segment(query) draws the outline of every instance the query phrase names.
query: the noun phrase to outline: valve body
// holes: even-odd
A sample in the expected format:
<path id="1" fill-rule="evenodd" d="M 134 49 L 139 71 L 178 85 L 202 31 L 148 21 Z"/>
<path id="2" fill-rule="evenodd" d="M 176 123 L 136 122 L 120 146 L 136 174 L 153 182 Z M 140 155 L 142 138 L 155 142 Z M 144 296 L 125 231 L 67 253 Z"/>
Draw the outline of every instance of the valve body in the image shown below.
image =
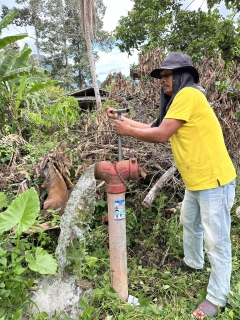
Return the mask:
<path id="1" fill-rule="evenodd" d="M 132 158 L 128 160 L 123 160 L 119 162 L 115 162 L 103 161 L 95 163 L 94 173 L 97 180 L 105 181 L 106 185 L 106 192 L 113 194 L 121 193 L 126 191 L 125 181 L 132 180 L 138 180 L 138 171 L 139 171 L 136 158 Z"/>

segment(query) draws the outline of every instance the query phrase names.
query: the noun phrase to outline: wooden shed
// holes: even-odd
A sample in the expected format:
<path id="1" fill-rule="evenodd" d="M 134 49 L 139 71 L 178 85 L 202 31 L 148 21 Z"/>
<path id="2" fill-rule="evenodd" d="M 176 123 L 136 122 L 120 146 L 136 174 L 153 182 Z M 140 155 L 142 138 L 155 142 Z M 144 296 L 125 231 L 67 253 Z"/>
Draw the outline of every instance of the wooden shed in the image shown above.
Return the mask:
<path id="1" fill-rule="evenodd" d="M 70 94 L 68 94 L 68 96 L 72 96 L 78 101 L 80 108 L 87 111 L 92 111 L 90 110 L 96 109 L 96 100 L 95 98 L 94 87 L 88 87 L 74 92 Z M 108 98 L 109 91 L 104 89 L 99 89 L 101 100 L 103 102 L 107 100 Z"/>

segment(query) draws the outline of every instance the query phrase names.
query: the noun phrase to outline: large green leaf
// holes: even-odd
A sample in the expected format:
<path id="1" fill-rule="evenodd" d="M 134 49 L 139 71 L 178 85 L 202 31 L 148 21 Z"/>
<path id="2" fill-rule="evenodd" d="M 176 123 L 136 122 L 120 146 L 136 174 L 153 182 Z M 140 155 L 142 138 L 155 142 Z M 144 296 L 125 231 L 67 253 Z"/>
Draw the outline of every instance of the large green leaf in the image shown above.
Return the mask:
<path id="1" fill-rule="evenodd" d="M 28 75 L 32 73 L 32 69 L 33 69 L 30 65 L 29 67 L 19 68 L 20 69 L 13 70 L 5 74 L 0 80 L 4 82 L 4 81 L 8 81 L 16 78 L 19 76 L 21 76 Z"/>
<path id="2" fill-rule="evenodd" d="M 32 89 L 26 90 L 26 94 L 34 93 L 40 91 L 45 88 L 49 86 L 50 86 L 60 83 L 57 81 L 48 81 L 50 82 L 41 83 L 37 83 L 32 87 L 30 88 Z"/>
<path id="3" fill-rule="evenodd" d="M 33 70 L 32 74 L 40 74 L 49 75 L 47 76 L 51 75 L 51 72 L 45 69 L 39 67 L 35 67 Z"/>
<path id="4" fill-rule="evenodd" d="M 4 56 L 4 51 L 1 51 L 0 54 L 0 62 L 1 64 Z"/>
<path id="5" fill-rule="evenodd" d="M 41 274 L 55 274 L 57 270 L 57 265 L 58 267 L 57 261 L 53 256 L 49 254 L 43 249 L 37 246 L 35 254 L 35 258 L 30 252 L 26 251 L 25 256 L 28 263 L 30 269 L 37 272 Z"/>
<path id="6" fill-rule="evenodd" d="M 7 209 L 7 210 L 3 212 L 0 216 L 0 233 L 10 230 L 17 225 L 16 234 L 20 235 L 23 232 L 27 230 L 33 225 L 36 218 L 40 210 L 40 205 L 38 196 L 36 191 L 33 187 L 18 196 L 16 199 L 14 199 Z"/>
<path id="7" fill-rule="evenodd" d="M 29 59 L 29 57 L 32 51 L 29 47 L 28 44 L 25 44 L 23 49 L 19 52 L 18 56 L 12 68 L 13 69 L 18 69 L 24 67 L 26 67 L 28 63 Z"/>
<path id="8" fill-rule="evenodd" d="M 18 35 L 14 35 L 5 37 L 1 39 L 0 40 L 0 49 L 2 49 L 6 47 L 8 45 L 17 41 L 25 38 L 28 37 L 28 34 L 20 34 Z"/>
<path id="9" fill-rule="evenodd" d="M 0 210 L 5 207 L 7 207 L 7 200 L 6 195 L 2 192 L 0 192 Z"/>
<path id="10" fill-rule="evenodd" d="M 3 81 L 3 79 L 7 73 L 8 73 L 16 59 L 17 50 L 16 49 L 12 49 L 7 53 L 5 57 L 3 57 L 2 62 L 0 68 L 0 81 Z"/>
<path id="11" fill-rule="evenodd" d="M 12 10 L 0 21 L 0 31 L 8 26 L 8 24 L 12 21 L 14 17 L 19 11 L 16 9 Z"/>

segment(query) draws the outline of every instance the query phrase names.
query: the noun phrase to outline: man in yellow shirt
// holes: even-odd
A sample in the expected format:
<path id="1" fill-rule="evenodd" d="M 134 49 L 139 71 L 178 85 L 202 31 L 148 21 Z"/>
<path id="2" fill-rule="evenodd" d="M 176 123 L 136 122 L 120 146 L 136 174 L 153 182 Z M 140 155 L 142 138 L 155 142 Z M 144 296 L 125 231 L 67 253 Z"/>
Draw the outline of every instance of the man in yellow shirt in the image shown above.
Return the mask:
<path id="1" fill-rule="evenodd" d="M 208 285 L 206 298 L 192 314 L 197 320 L 217 315 L 218 307 L 223 308 L 226 304 L 227 295 L 230 289 L 231 265 L 230 212 L 235 196 L 235 183 L 236 173 L 232 162 L 227 151 L 219 122 L 201 89 L 197 84 L 199 80 L 199 74 L 192 64 L 191 58 L 187 55 L 174 52 L 168 55 L 164 60 L 161 67 L 152 71 L 150 76 L 161 79 L 161 96 L 160 104 L 161 110 L 158 119 L 151 125 L 140 123 L 125 117 L 118 121 L 116 114 L 112 113 L 113 108 L 107 106 L 107 113 L 109 118 L 115 119 L 116 131 L 118 135 L 130 136 L 142 141 L 157 143 L 163 143 L 170 140 L 175 161 L 186 187 L 185 194 L 181 210 L 181 222 L 183 226 L 183 236 L 184 258 L 182 269 L 202 269 L 204 264 L 203 247 L 203 239 L 205 244 L 205 249 L 211 265 L 211 272 Z"/>

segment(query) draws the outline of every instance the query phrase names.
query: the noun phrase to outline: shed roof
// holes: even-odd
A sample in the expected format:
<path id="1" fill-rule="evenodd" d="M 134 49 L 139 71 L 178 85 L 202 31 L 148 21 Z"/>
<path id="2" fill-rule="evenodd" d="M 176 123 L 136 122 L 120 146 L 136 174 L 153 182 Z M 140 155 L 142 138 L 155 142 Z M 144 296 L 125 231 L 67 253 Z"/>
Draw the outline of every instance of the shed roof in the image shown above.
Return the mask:
<path id="1" fill-rule="evenodd" d="M 95 96 L 94 87 L 89 87 L 87 88 L 86 88 L 72 92 L 73 93 L 68 94 L 68 96 L 73 96 L 78 100 L 95 100 Z M 106 99 L 109 92 L 108 90 L 103 89 L 99 89 L 100 95 L 101 98 Z"/>
<path id="2" fill-rule="evenodd" d="M 96 101 L 94 89 L 94 87 L 89 87 L 78 90 L 77 90 L 71 93 L 66 94 L 65 96 L 72 96 L 78 101 L 83 102 L 92 101 Z M 108 99 L 108 97 L 109 91 L 104 89 L 99 89 L 100 95 L 101 100 L 104 101 Z M 58 100 L 55 100 L 50 103 L 54 103 Z"/>

